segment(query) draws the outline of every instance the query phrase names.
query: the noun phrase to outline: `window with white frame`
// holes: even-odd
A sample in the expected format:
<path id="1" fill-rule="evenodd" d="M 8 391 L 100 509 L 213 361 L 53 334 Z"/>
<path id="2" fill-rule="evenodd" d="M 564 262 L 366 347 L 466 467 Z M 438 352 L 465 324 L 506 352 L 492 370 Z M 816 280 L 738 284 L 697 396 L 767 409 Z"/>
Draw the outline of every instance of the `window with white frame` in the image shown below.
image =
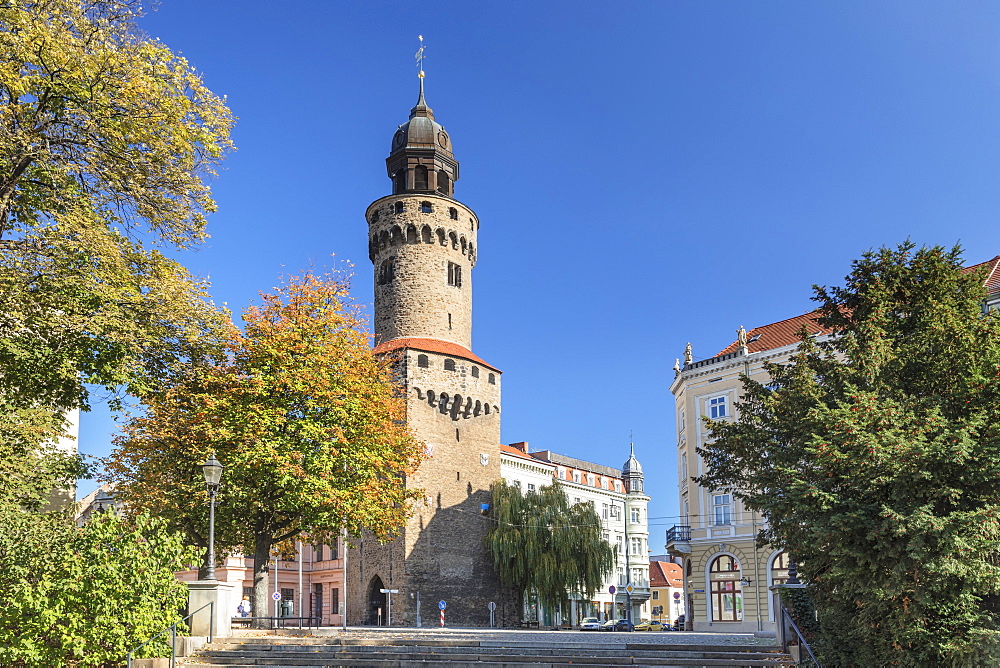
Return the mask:
<path id="1" fill-rule="evenodd" d="M 519 491 L 521 488 L 521 481 L 519 480 L 513 480 L 512 483 L 513 487 L 517 488 Z"/>
<path id="2" fill-rule="evenodd" d="M 620 534 L 616 536 L 617 542 L 617 546 L 618 554 L 620 555 L 624 554 L 624 537 Z"/>
<path id="3" fill-rule="evenodd" d="M 731 524 L 731 495 L 727 494 L 719 494 L 713 496 L 713 508 L 714 524 L 719 525 L 727 525 Z"/>
<path id="4" fill-rule="evenodd" d="M 641 512 L 639 508 L 631 508 L 631 523 L 637 523 L 641 522 Z"/>
<path id="5" fill-rule="evenodd" d="M 611 517 L 614 519 L 618 519 L 620 510 L 615 504 L 610 507 Z"/>
<path id="6" fill-rule="evenodd" d="M 534 492 L 536 488 L 536 486 L 532 483 L 527 483 L 527 491 L 530 492 Z"/>
<path id="7" fill-rule="evenodd" d="M 606 543 L 610 544 L 610 534 L 608 531 L 604 531 L 603 533 L 602 531 L 602 538 Z"/>
<path id="8" fill-rule="evenodd" d="M 630 537 L 630 554 L 635 556 L 636 555 L 642 555 L 642 539 L 637 537 Z"/>
<path id="9" fill-rule="evenodd" d="M 609 517 L 609 508 L 608 504 L 602 504 L 602 518 L 604 519 L 608 519 Z"/>
<path id="10" fill-rule="evenodd" d="M 682 433 L 685 431 L 686 425 L 686 421 L 685 410 L 680 410 L 678 421 L 679 425 L 679 432 Z"/>
<path id="11" fill-rule="evenodd" d="M 572 476 L 573 482 L 576 483 L 580 483 L 581 481 L 581 473 L 578 471 L 573 471 Z"/>
<path id="12" fill-rule="evenodd" d="M 711 419 L 720 419 L 728 416 L 727 395 L 722 395 L 720 396 L 709 398 L 707 404 L 708 410 L 708 414 Z"/>
<path id="13" fill-rule="evenodd" d="M 594 474 L 588 473 L 587 476 L 587 484 L 593 486 L 595 483 L 595 478 Z"/>
<path id="14" fill-rule="evenodd" d="M 559 479 L 566 479 L 566 469 L 562 467 L 558 467 L 558 474 L 557 474 Z"/>

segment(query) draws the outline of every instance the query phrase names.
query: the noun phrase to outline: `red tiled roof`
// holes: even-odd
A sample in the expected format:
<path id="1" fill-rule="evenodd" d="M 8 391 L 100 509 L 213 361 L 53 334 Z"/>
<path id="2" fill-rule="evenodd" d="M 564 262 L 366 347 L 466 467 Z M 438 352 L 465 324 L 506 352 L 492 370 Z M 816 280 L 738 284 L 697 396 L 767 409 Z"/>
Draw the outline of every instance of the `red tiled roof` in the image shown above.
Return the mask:
<path id="1" fill-rule="evenodd" d="M 797 333 L 802 326 L 806 325 L 811 332 L 818 334 L 829 334 L 831 329 L 820 326 L 816 319 L 818 315 L 817 311 L 812 312 L 750 330 L 747 334 L 749 352 L 753 353 L 782 347 L 799 341 Z M 983 267 L 987 267 L 987 276 L 984 282 L 987 291 L 991 293 L 1000 289 L 1000 254 L 990 260 L 963 268 L 963 272 L 971 272 Z M 736 352 L 739 346 L 737 340 L 718 353 L 720 355 Z"/>
<path id="2" fill-rule="evenodd" d="M 553 466 L 547 462 L 541 461 L 518 449 L 505 444 L 500 444 L 500 453 L 528 460 L 533 462 L 551 466 Z"/>
<path id="3" fill-rule="evenodd" d="M 655 561 L 650 561 L 650 587 L 683 587 L 682 569 L 680 565 L 671 562 Z"/>
<path id="4" fill-rule="evenodd" d="M 752 329 L 747 333 L 748 349 L 752 353 L 778 348 L 799 342 L 798 332 L 805 325 L 810 332 L 816 334 L 827 334 L 831 332 L 830 328 L 823 327 L 817 322 L 818 312 L 814 311 L 809 313 Z M 734 342 L 717 354 L 721 355 L 736 352 L 739 346 L 738 342 Z"/>
<path id="5" fill-rule="evenodd" d="M 990 260 L 964 268 L 964 272 L 971 272 L 984 267 L 987 267 L 987 275 L 984 284 L 989 293 L 1000 289 L 1000 254 Z"/>
<path id="6" fill-rule="evenodd" d="M 459 357 L 476 363 L 499 372 L 498 368 L 486 362 L 463 346 L 450 342 L 437 339 L 425 338 L 397 338 L 377 345 L 374 349 L 374 354 L 381 354 L 402 349 L 411 349 L 442 354 L 454 357 Z"/>

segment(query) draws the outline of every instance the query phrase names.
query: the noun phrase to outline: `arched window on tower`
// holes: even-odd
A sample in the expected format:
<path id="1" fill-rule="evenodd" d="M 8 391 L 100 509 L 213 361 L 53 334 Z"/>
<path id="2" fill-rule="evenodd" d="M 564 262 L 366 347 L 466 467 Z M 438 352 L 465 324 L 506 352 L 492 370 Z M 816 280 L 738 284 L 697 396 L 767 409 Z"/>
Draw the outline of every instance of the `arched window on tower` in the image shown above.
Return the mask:
<path id="1" fill-rule="evenodd" d="M 436 229 L 436 234 L 438 238 L 439 244 L 442 246 L 446 246 L 446 236 L 444 230 L 440 228 Z"/>
<path id="2" fill-rule="evenodd" d="M 394 209 L 396 214 L 400 214 L 404 212 L 405 204 L 401 201 L 397 201 L 395 204 Z"/>
<path id="3" fill-rule="evenodd" d="M 394 280 L 394 258 L 390 258 L 383 261 L 379 267 L 378 284 L 383 285 L 390 283 Z"/>
<path id="4" fill-rule="evenodd" d="M 391 236 L 390 241 L 391 245 L 401 245 L 403 242 L 403 238 L 402 229 L 398 226 L 393 226 L 391 229 Z"/>
<path id="5" fill-rule="evenodd" d="M 453 232 L 449 232 L 449 236 L 451 243 L 453 249 L 458 250 L 459 246 L 457 235 Z"/>
<path id="6" fill-rule="evenodd" d="M 449 209 L 449 215 L 450 219 L 454 220 L 458 220 L 458 212 L 456 208 L 452 207 L 450 208 Z"/>
<path id="7" fill-rule="evenodd" d="M 421 230 L 421 238 L 422 242 L 428 244 L 432 243 L 432 233 L 431 229 L 428 225 L 424 225 Z"/>
<path id="8" fill-rule="evenodd" d="M 496 384 L 496 379 L 494 374 L 491 372 L 488 376 L 488 380 L 489 384 Z"/>
<path id="9" fill-rule="evenodd" d="M 480 374 L 479 372 L 479 368 L 475 366 L 473 366 L 471 370 L 471 376 L 475 378 L 479 378 Z"/>
<path id="10" fill-rule="evenodd" d="M 422 201 L 420 206 L 422 213 L 431 213 L 433 210 L 432 204 L 426 201 Z"/>
<path id="11" fill-rule="evenodd" d="M 426 167 L 421 165 L 417 165 L 414 170 L 414 190 L 428 190 L 428 171 Z"/>
<path id="12" fill-rule="evenodd" d="M 425 354 L 420 354 L 417 359 L 418 367 L 425 368 L 429 368 L 429 357 Z"/>
<path id="13" fill-rule="evenodd" d="M 416 228 L 413 224 L 409 224 L 406 229 L 406 242 L 409 244 L 413 244 L 418 243 L 417 233 Z"/>
<path id="14" fill-rule="evenodd" d="M 444 361 L 444 369 L 448 371 L 454 371 L 456 367 L 455 366 L 455 361 L 449 358 Z"/>
<path id="15" fill-rule="evenodd" d="M 451 190 L 449 174 L 443 170 L 439 170 L 437 176 L 437 191 L 445 195 L 450 195 Z"/>
<path id="16" fill-rule="evenodd" d="M 406 170 L 401 168 L 395 173 L 393 181 L 394 185 L 394 195 L 406 191 Z"/>

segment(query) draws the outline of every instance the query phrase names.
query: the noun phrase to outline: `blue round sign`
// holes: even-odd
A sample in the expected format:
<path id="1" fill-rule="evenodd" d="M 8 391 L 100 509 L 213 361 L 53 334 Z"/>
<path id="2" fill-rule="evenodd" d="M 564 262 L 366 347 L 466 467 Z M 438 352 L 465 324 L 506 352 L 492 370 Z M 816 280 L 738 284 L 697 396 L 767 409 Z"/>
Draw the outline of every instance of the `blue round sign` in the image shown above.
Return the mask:
<path id="1" fill-rule="evenodd" d="M 274 592 L 272 595 L 273 600 L 277 601 L 281 600 L 282 596 L 279 592 Z"/>
<path id="2" fill-rule="evenodd" d="M 609 586 L 609 593 L 613 595 L 616 593 L 617 589 L 614 585 L 610 585 L 612 586 Z"/>
<path id="3" fill-rule="evenodd" d="M 442 601 L 439 601 L 438 606 L 440 610 L 445 610 L 446 608 L 446 603 L 444 600 L 440 600 Z"/>

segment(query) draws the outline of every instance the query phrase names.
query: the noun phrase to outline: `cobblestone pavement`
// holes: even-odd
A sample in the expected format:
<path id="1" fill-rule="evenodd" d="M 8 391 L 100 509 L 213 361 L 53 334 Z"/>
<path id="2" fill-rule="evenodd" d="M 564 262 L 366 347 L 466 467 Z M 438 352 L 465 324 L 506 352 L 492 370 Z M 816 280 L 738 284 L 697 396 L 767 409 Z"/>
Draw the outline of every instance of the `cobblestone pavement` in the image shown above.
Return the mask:
<path id="1" fill-rule="evenodd" d="M 402 628 L 348 627 L 347 632 L 337 627 L 327 627 L 313 630 L 310 635 L 374 639 L 456 639 L 506 641 L 510 642 L 535 641 L 606 644 L 636 644 L 747 645 L 774 646 L 775 638 L 758 638 L 746 633 L 644 632 L 595 632 L 506 629 L 462 628 Z M 258 635 L 255 632 L 241 632 L 237 635 Z M 267 635 L 266 631 L 258 634 Z"/>

